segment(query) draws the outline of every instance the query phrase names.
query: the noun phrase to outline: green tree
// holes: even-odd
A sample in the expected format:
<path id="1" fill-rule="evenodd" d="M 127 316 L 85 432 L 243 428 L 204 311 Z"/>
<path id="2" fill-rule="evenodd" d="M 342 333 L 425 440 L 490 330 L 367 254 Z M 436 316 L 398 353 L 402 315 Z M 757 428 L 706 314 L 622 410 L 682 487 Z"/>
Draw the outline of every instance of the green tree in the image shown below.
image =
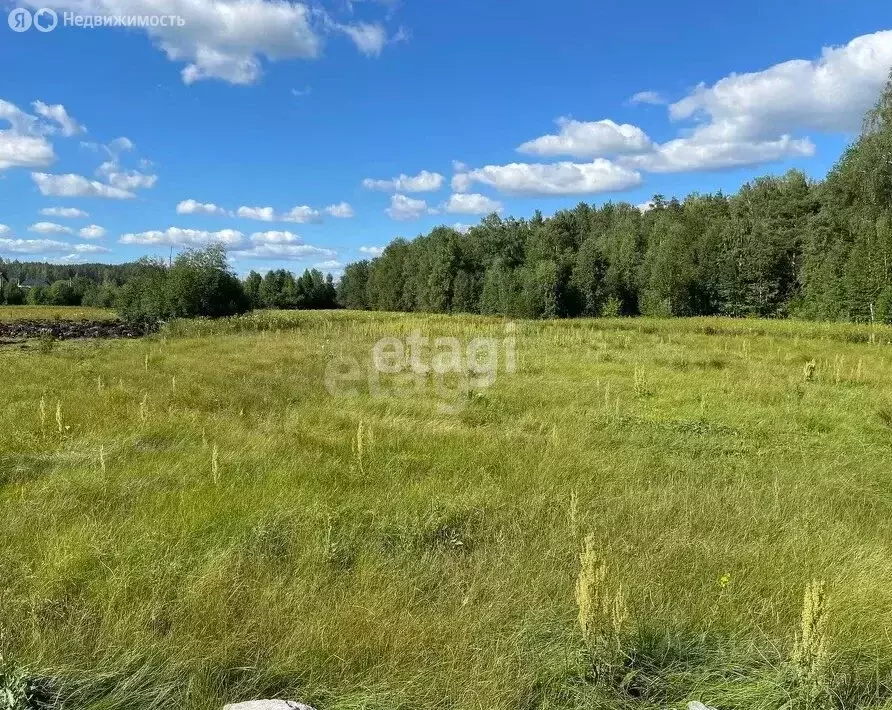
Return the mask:
<path id="1" fill-rule="evenodd" d="M 63 306 L 75 306 L 80 305 L 80 297 L 75 289 L 68 280 L 57 280 L 46 290 L 44 302 L 48 305 Z"/>
<path id="2" fill-rule="evenodd" d="M 129 279 L 121 289 L 117 304 L 119 315 L 128 322 L 153 323 L 170 317 L 166 292 L 168 272 L 163 261 L 146 257 L 138 261 Z"/>
<path id="3" fill-rule="evenodd" d="M 401 310 L 402 295 L 404 274 L 403 267 L 410 246 L 404 239 L 397 239 L 385 248 L 384 253 L 372 262 L 368 282 L 368 295 L 370 306 L 377 310 L 396 311 Z"/>
<path id="4" fill-rule="evenodd" d="M 166 279 L 166 298 L 169 317 L 218 317 L 234 315 L 249 310 L 250 304 L 241 283 L 229 267 L 224 247 L 220 245 L 211 245 L 202 249 L 186 250 L 176 257 Z"/>
<path id="5" fill-rule="evenodd" d="M 34 286 L 26 290 L 26 301 L 28 305 L 43 305 L 47 304 L 47 288 L 42 286 Z"/>
<path id="6" fill-rule="evenodd" d="M 244 288 L 247 297 L 253 308 L 262 308 L 262 303 L 260 295 L 261 285 L 263 280 L 261 275 L 256 271 L 252 270 L 245 279 Z"/>
<path id="7" fill-rule="evenodd" d="M 370 268 L 368 259 L 346 265 L 337 289 L 337 300 L 339 305 L 344 308 L 358 310 L 364 310 L 369 308 L 369 301 L 367 292 Z"/>
<path id="8" fill-rule="evenodd" d="M 680 215 L 676 216 L 665 209 L 654 229 L 643 268 L 644 274 L 640 308 L 641 312 L 647 315 L 670 316 L 683 316 L 695 314 L 695 266 L 692 236 Z"/>
<path id="9" fill-rule="evenodd" d="M 4 284 L 2 294 L 3 302 L 7 305 L 20 305 L 24 304 L 26 295 L 25 292 L 14 283 L 7 280 Z"/>
<path id="10" fill-rule="evenodd" d="M 605 274 L 606 296 L 620 301 L 622 315 L 633 315 L 637 313 L 638 303 L 638 283 L 640 266 L 643 259 L 643 241 L 640 230 L 641 217 L 637 210 L 628 206 L 620 206 L 604 238 L 602 250 L 606 257 L 607 267 Z"/>
<path id="11" fill-rule="evenodd" d="M 461 268 L 454 276 L 452 287 L 452 296 L 451 311 L 457 313 L 478 313 L 480 309 L 480 293 L 482 284 L 476 273 Z"/>
<path id="12" fill-rule="evenodd" d="M 605 273 L 607 268 L 607 264 L 601 251 L 600 239 L 596 235 L 592 234 L 583 242 L 577 255 L 572 275 L 572 283 L 580 297 L 582 314 L 588 316 L 596 316 L 600 315 L 603 304 L 606 299 Z"/>
<path id="13" fill-rule="evenodd" d="M 249 309 L 250 305 L 241 283 L 229 268 L 224 248 L 220 245 L 212 245 L 203 249 L 186 251 L 178 255 L 169 269 L 159 260 L 141 259 L 134 274 L 121 290 L 117 299 L 119 314 L 127 321 L 147 323 L 181 317 L 220 317 L 241 313 Z"/>
<path id="14" fill-rule="evenodd" d="M 521 270 L 510 268 L 497 261 L 485 271 L 480 301 L 480 310 L 481 314 L 504 315 L 519 317 L 526 315 L 528 309 L 523 298 Z"/>

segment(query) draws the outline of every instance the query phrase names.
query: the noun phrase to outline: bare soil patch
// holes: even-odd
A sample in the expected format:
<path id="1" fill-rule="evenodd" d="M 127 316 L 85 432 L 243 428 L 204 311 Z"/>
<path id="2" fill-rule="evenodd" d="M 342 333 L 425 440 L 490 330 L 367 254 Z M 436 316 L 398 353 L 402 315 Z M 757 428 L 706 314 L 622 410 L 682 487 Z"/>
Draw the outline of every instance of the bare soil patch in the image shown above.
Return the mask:
<path id="1" fill-rule="evenodd" d="M 79 321 L 54 321 L 22 320 L 9 322 L 0 322 L 0 343 L 9 344 L 32 338 L 49 337 L 55 340 L 64 340 L 94 338 L 137 338 L 146 335 L 147 331 L 143 327 L 116 321 L 83 320 Z"/>

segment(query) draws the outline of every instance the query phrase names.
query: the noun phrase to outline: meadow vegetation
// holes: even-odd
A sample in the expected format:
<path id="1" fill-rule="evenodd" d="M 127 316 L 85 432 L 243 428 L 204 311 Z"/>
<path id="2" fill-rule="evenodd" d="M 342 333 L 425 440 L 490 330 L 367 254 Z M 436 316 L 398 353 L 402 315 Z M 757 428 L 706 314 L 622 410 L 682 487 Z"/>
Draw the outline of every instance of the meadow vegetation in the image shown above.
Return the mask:
<path id="1" fill-rule="evenodd" d="M 0 307 L 0 321 L 4 322 L 17 321 L 74 321 L 87 320 L 92 321 L 113 320 L 117 317 L 115 311 L 108 309 L 85 307 L 63 307 L 42 305 L 35 306 Z"/>
<path id="2" fill-rule="evenodd" d="M 889 464 L 892 447 L 892 330 L 886 326 L 720 319 L 589 319 L 516 322 L 517 367 L 446 413 L 430 386 L 406 396 L 382 397 L 360 383 L 355 396 L 333 397 L 323 383 L 331 359 L 346 355 L 366 363 L 375 342 L 385 337 L 505 337 L 505 320 L 497 317 L 280 310 L 217 320 L 177 321 L 142 341 L 58 342 L 53 349 L 0 349 L 3 382 L 0 432 L 0 707 L 216 710 L 226 701 L 275 696 L 298 698 L 323 710 L 532 710 L 681 708 L 692 699 L 722 709 L 892 708 L 892 493 Z"/>

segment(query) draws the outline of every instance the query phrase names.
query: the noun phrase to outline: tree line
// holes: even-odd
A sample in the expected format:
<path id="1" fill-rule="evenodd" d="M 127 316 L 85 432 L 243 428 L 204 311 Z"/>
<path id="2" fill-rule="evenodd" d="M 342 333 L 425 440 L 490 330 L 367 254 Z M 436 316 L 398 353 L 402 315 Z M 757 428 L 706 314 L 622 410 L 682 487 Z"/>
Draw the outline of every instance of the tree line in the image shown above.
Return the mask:
<path id="1" fill-rule="evenodd" d="M 185 250 L 168 264 L 158 259 L 144 258 L 132 263 L 117 265 L 92 264 L 73 266 L 0 260 L 0 303 L 7 305 L 85 306 L 117 309 L 122 317 L 129 321 L 148 322 L 181 317 L 233 315 L 257 308 L 292 309 L 324 309 L 337 307 L 336 288 L 331 274 L 325 275 L 316 269 L 307 269 L 299 277 L 286 270 L 271 270 L 262 276 L 254 270 L 241 282 L 230 269 L 224 248 L 218 244 L 202 249 Z"/>
<path id="2" fill-rule="evenodd" d="M 134 264 L 92 264 L 62 265 L 39 262 L 23 262 L 16 260 L 4 260 L 0 257 L 0 305 L 78 305 L 113 308 L 117 289 L 134 275 L 138 267 Z"/>
<path id="3" fill-rule="evenodd" d="M 537 211 L 531 219 L 487 217 L 464 235 L 444 225 L 412 240 L 396 239 L 375 259 L 348 264 L 338 287 L 338 304 L 355 309 L 499 314 L 532 318 L 629 315 L 681 316 L 708 315 L 778 317 L 892 322 L 892 77 L 874 108 L 867 115 L 860 135 L 822 181 L 812 181 L 796 170 L 779 177 L 761 177 L 746 184 L 735 194 L 693 194 L 681 200 L 655 196 L 645 212 L 625 202 L 597 207 L 583 203 L 545 218 Z"/>
<path id="4" fill-rule="evenodd" d="M 202 249 L 187 250 L 179 254 L 169 266 L 159 260 L 143 259 L 138 262 L 134 276 L 121 286 L 116 298 L 116 306 L 122 318 L 131 322 L 155 322 L 177 318 L 231 316 L 257 308 L 300 309 L 312 308 L 321 309 L 337 307 L 335 286 L 331 275 L 325 276 L 317 269 L 308 269 L 299 277 L 285 270 L 271 270 L 263 276 L 253 270 L 243 282 L 230 270 L 224 246 L 215 244 Z"/>

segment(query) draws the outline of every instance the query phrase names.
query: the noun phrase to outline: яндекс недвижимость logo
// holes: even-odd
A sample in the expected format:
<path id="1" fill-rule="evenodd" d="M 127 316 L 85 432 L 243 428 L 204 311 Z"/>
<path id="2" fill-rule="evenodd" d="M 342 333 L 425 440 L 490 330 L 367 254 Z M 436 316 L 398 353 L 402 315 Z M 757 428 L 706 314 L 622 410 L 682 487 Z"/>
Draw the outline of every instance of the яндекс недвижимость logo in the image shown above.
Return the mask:
<path id="1" fill-rule="evenodd" d="M 67 11 L 62 14 L 61 23 L 66 27 L 86 29 L 109 27 L 131 27 L 144 28 L 183 27 L 187 24 L 184 17 L 177 15 L 162 15 L 154 14 L 140 15 L 84 14 Z M 31 27 L 42 33 L 52 32 L 60 23 L 60 15 L 52 9 L 44 7 L 32 12 L 25 8 L 14 8 L 9 12 L 8 23 L 11 30 L 20 33 L 27 32 Z"/>
<path id="2" fill-rule="evenodd" d="M 54 30 L 58 24 L 58 16 L 56 12 L 49 8 L 41 8 L 33 12 L 25 8 L 14 8 L 9 12 L 8 19 L 9 28 L 16 32 L 25 32 L 32 28 L 45 33 Z"/>

